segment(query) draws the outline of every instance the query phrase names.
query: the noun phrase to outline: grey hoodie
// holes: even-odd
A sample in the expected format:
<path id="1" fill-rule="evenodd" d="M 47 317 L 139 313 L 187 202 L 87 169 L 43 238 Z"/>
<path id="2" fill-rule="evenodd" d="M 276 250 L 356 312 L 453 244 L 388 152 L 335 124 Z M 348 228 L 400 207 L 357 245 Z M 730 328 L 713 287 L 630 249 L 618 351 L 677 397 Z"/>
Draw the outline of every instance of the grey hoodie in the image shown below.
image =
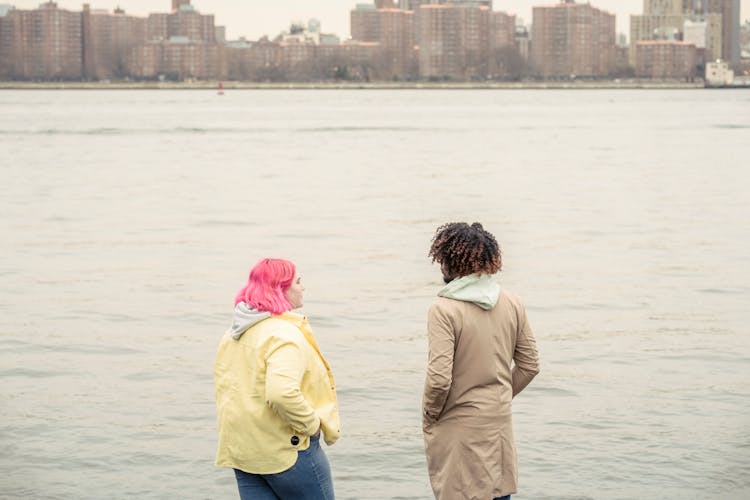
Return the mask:
<path id="1" fill-rule="evenodd" d="M 250 328 L 261 321 L 271 316 L 271 313 L 266 311 L 261 311 L 249 306 L 243 302 L 239 302 L 236 306 L 234 310 L 232 326 L 231 327 L 231 334 L 234 339 L 237 340 Z"/>
<path id="2" fill-rule="evenodd" d="M 495 281 L 494 276 L 485 274 L 472 274 L 453 280 L 438 292 L 438 296 L 449 298 L 462 301 L 471 302 L 485 310 L 489 310 L 493 308 L 497 302 L 500 294 L 500 286 Z"/>

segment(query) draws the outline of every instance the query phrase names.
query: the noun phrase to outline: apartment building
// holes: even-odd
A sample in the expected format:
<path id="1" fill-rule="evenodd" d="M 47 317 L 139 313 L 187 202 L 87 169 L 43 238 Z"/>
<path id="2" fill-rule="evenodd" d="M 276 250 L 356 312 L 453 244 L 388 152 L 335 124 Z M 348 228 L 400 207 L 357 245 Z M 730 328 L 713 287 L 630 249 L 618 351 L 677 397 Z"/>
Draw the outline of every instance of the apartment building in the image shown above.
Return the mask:
<path id="1" fill-rule="evenodd" d="M 631 46 L 630 51 L 630 64 L 635 66 L 636 47 L 638 41 L 672 40 L 679 41 L 689 37 L 693 40 L 700 38 L 704 41 L 705 56 L 707 60 L 719 59 L 723 57 L 722 41 L 723 37 L 723 22 L 720 14 L 681 13 L 677 14 L 659 14 L 637 15 L 631 16 L 630 33 Z M 702 34 L 696 32 L 696 25 L 701 26 L 703 30 Z"/>
<path id="2" fill-rule="evenodd" d="M 88 4 L 84 4 L 82 14 L 83 72 L 84 78 L 97 80 L 126 77 L 128 73 L 128 56 L 133 47 L 145 43 L 147 39 L 146 18 L 127 16 L 123 10 L 118 8 L 112 12 L 104 10 L 92 10 Z"/>
<path id="3" fill-rule="evenodd" d="M 490 9 L 485 5 L 476 6 L 469 4 L 424 4 L 419 7 L 418 21 L 419 71 L 421 77 L 460 80 L 484 78 L 490 73 Z"/>
<path id="4" fill-rule="evenodd" d="M 148 16 L 147 27 L 147 40 L 167 40 L 172 37 L 185 37 L 195 42 L 216 43 L 216 31 L 213 15 L 204 15 L 195 10 L 188 0 L 173 1 L 173 11 L 169 13 L 153 13 Z"/>
<path id="5" fill-rule="evenodd" d="M 214 24 L 214 15 L 204 15 L 194 9 L 189 0 L 172 0 L 172 9 L 170 13 L 151 13 L 145 21 L 145 39 L 141 44 L 131 47 L 127 54 L 127 67 L 130 74 L 137 78 L 149 78 L 166 77 L 172 79 L 203 79 L 216 78 L 223 79 L 228 74 L 226 52 L 222 44 L 217 43 L 217 32 L 221 33 Z"/>
<path id="6" fill-rule="evenodd" d="M 217 44 L 209 44 L 192 41 L 184 37 L 173 37 L 169 40 L 153 41 L 132 48 L 128 58 L 128 71 L 133 77 L 150 79 L 158 77 L 164 77 L 177 80 L 225 78 L 227 72 L 225 52 L 224 48 Z"/>
<path id="7" fill-rule="evenodd" d="M 490 50 L 503 47 L 515 46 L 516 42 L 516 16 L 499 11 L 491 11 L 489 36 L 490 46 Z"/>
<path id="8" fill-rule="evenodd" d="M 360 4 L 350 13 L 352 39 L 357 41 L 378 43 L 380 53 L 377 57 L 384 73 L 390 77 L 403 78 L 412 78 L 417 76 L 417 54 L 415 48 L 415 11 L 397 8 L 394 2 L 390 0 L 376 0 L 373 5 Z"/>
<path id="9" fill-rule="evenodd" d="M 552 6 L 533 7 L 531 62 L 537 74 L 543 77 L 600 77 L 609 75 L 615 66 L 615 53 L 616 32 L 614 15 L 587 4 L 577 4 L 569 1 Z"/>
<path id="10" fill-rule="evenodd" d="M 693 80 L 696 75 L 696 48 L 694 44 L 690 43 L 668 40 L 660 41 L 642 41 L 636 43 L 636 76 L 643 78 L 660 79 L 676 79 Z"/>
<path id="11" fill-rule="evenodd" d="M 700 59 L 710 60 L 725 59 L 736 65 L 740 59 L 739 38 L 739 0 L 644 0 L 644 14 L 631 16 L 630 31 L 631 48 L 630 53 L 630 63 L 635 66 L 636 47 L 637 41 L 669 40 L 681 41 L 688 37 L 692 40 L 705 40 L 703 47 L 697 48 L 705 54 Z M 698 33 L 699 26 L 706 29 L 703 33 Z"/>
<path id="12" fill-rule="evenodd" d="M 7 33 L 11 26 L 9 25 L 5 27 L 8 12 L 13 9 L 10 5 L 4 4 L 0 4 L 0 78 L 8 78 L 11 74 L 11 60 L 13 55 L 10 43 L 10 37 L 7 41 L 3 34 L 4 28 Z"/>
<path id="13" fill-rule="evenodd" d="M 0 17 L 0 45 L 4 62 L 0 71 L 5 71 L 7 77 L 30 80 L 75 80 L 81 78 L 83 68 L 81 26 L 81 17 L 79 13 L 58 8 L 56 3 L 51 1 L 42 4 L 36 10 L 22 10 L 18 9 L 8 10 L 5 16 Z"/>

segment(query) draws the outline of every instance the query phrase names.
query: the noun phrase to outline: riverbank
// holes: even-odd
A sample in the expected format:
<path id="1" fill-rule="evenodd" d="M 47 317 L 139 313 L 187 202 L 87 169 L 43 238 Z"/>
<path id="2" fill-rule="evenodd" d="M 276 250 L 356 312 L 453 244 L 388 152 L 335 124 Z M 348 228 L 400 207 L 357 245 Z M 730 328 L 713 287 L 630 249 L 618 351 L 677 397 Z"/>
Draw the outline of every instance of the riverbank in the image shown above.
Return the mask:
<path id="1" fill-rule="evenodd" d="M 700 89 L 705 87 L 702 81 L 693 82 L 638 80 L 613 80 L 611 81 L 537 81 L 503 82 L 346 82 L 270 83 L 248 82 L 222 82 L 223 90 L 274 90 L 278 89 L 311 90 L 353 90 L 357 89 L 370 90 L 438 90 L 521 89 Z M 220 83 L 216 81 L 173 82 L 53 82 L 24 82 L 0 81 L 0 89 L 29 90 L 160 90 L 194 90 L 217 89 Z"/>

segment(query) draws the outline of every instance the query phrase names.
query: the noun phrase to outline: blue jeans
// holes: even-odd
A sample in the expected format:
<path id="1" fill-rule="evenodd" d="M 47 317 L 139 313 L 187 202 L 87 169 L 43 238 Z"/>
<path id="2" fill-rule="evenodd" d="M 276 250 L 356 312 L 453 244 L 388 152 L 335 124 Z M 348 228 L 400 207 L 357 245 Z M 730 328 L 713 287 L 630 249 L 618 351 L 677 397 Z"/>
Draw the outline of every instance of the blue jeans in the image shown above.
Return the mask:
<path id="1" fill-rule="evenodd" d="M 498 497 L 492 500 L 510 500 L 511 496 L 509 495 L 505 495 L 507 496 L 499 497 Z"/>
<path id="2" fill-rule="evenodd" d="M 298 457 L 296 463 L 290 468 L 277 474 L 253 474 L 235 469 L 235 474 L 238 485 L 241 500 L 334 500 L 334 492 L 329 462 L 325 454 L 320 446 L 319 437 L 311 437 L 309 449 L 298 451 Z"/>

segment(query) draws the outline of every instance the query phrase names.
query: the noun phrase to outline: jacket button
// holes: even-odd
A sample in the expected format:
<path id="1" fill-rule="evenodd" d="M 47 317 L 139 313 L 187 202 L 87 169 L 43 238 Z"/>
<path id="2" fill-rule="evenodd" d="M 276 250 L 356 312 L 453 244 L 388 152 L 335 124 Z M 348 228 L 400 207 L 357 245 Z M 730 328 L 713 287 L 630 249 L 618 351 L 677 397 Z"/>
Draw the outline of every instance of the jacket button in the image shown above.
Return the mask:
<path id="1" fill-rule="evenodd" d="M 297 446 L 299 443 L 299 437 L 295 435 L 296 436 L 292 436 L 291 441 L 290 439 L 292 445 L 295 446 Z"/>

